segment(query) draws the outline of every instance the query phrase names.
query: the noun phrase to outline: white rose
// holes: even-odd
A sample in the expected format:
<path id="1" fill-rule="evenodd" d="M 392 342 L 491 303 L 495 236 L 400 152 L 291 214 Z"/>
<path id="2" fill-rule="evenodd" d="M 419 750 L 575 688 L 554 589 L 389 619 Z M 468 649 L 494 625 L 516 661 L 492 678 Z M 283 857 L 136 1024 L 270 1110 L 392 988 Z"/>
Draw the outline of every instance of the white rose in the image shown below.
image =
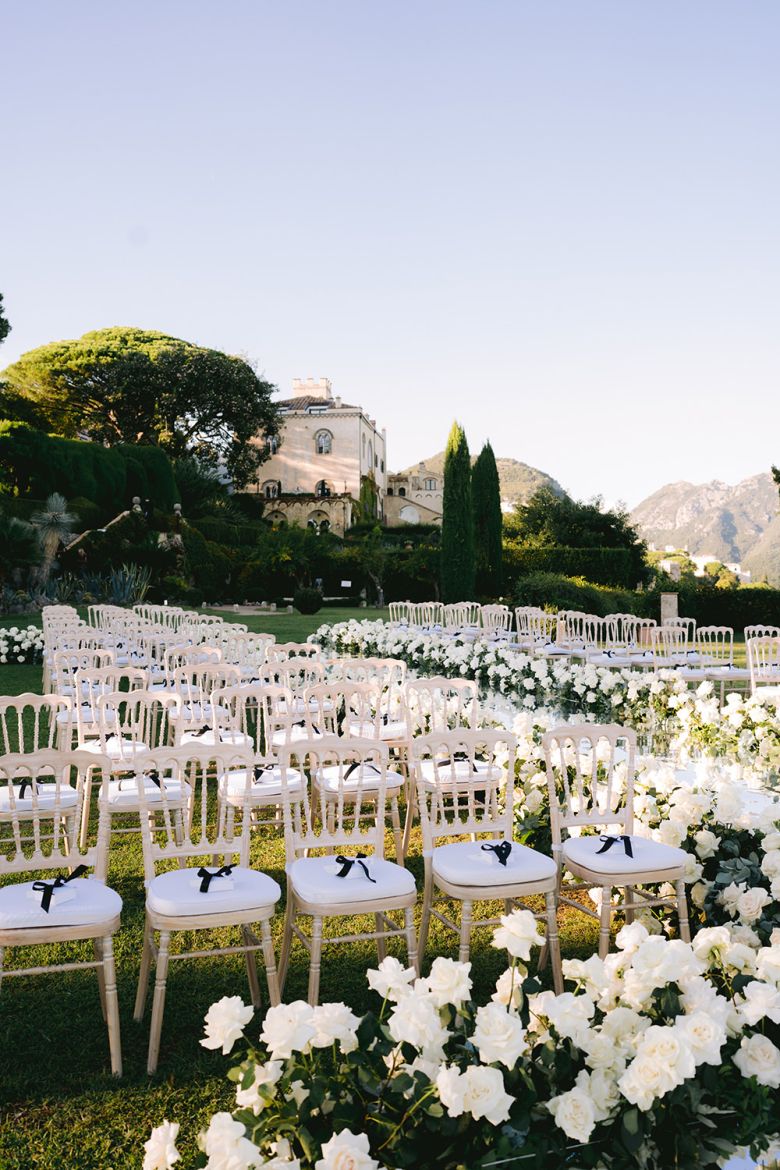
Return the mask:
<path id="1" fill-rule="evenodd" d="M 436 1077 L 435 1082 L 440 1101 L 446 1109 L 449 1116 L 454 1117 L 461 1116 L 465 1109 L 465 1079 L 456 1066 L 442 1066 Z"/>
<path id="2" fill-rule="evenodd" d="M 337 1042 L 342 1053 L 347 1054 L 359 1047 L 356 1033 L 360 1020 L 344 1003 L 327 1003 L 314 1007 L 312 1023 L 317 1032 L 311 1041 L 311 1046 L 317 1048 L 329 1047 Z"/>
<path id="3" fill-rule="evenodd" d="M 703 829 L 694 834 L 696 853 L 701 860 L 705 860 L 716 855 L 721 839 L 709 830 Z"/>
<path id="4" fill-rule="evenodd" d="M 780 945 L 776 944 L 760 949 L 756 957 L 756 972 L 759 978 L 769 983 L 780 984 Z"/>
<path id="5" fill-rule="evenodd" d="M 695 954 L 701 959 L 708 963 L 715 959 L 720 959 L 731 943 L 731 935 L 729 929 L 723 925 L 714 927 L 703 928 L 696 933 L 691 944 Z"/>
<path id="6" fill-rule="evenodd" d="M 286 1059 L 297 1051 L 303 1052 L 307 1050 L 316 1033 L 313 1018 L 313 1008 L 305 1001 L 295 1001 L 289 1004 L 282 1004 L 269 1008 L 266 1014 L 260 1038 L 267 1046 L 273 1058 Z"/>
<path id="7" fill-rule="evenodd" d="M 322 1158 L 314 1162 L 315 1170 L 380 1170 L 380 1164 L 371 1157 L 368 1137 L 364 1134 L 354 1134 L 348 1129 L 343 1129 L 322 1146 Z"/>
<path id="8" fill-rule="evenodd" d="M 403 998 L 396 1004 L 388 1020 L 388 1027 L 391 1037 L 398 1043 L 408 1043 L 420 1051 L 426 1060 L 435 1060 L 440 1057 L 444 1045 L 450 1034 L 442 1024 L 438 1010 L 430 997 L 426 996 L 411 995 Z"/>
<path id="9" fill-rule="evenodd" d="M 496 990 L 490 999 L 494 1002 L 517 1010 L 521 1006 L 523 998 L 522 976 L 517 968 L 507 968 L 499 978 L 496 984 Z"/>
<path id="10" fill-rule="evenodd" d="M 428 977 L 418 981 L 417 989 L 429 993 L 437 1007 L 448 1005 L 459 1007 L 471 997 L 470 962 L 462 963 L 452 959 L 440 956 L 434 960 Z"/>
<path id="11" fill-rule="evenodd" d="M 377 969 L 370 969 L 367 973 L 367 980 L 370 987 L 384 999 L 395 1000 L 408 991 L 410 984 L 414 982 L 416 974 L 412 967 L 405 968 L 394 956 L 387 956 L 379 965 Z"/>
<path id="12" fill-rule="evenodd" d="M 655 1100 L 675 1086 L 670 1083 L 665 1071 L 654 1059 L 638 1057 L 634 1059 L 618 1081 L 618 1087 L 625 1098 L 641 1110 L 646 1111 L 651 1108 Z"/>
<path id="13" fill-rule="evenodd" d="M 744 998 L 738 1005 L 738 1012 L 748 1025 L 755 1026 L 761 1019 L 768 1018 L 776 1023 L 780 1023 L 780 992 L 776 987 L 754 980 L 747 984 L 743 990 L 742 994 Z"/>
<path id="14" fill-rule="evenodd" d="M 498 1003 L 492 1002 L 478 1008 L 472 1041 L 479 1052 L 480 1060 L 486 1064 L 501 1063 L 511 1069 L 526 1049 L 525 1031 L 519 1018 L 511 1014 Z"/>
<path id="15" fill-rule="evenodd" d="M 244 1028 L 254 1014 L 254 1007 L 245 1005 L 239 996 L 226 996 L 210 1006 L 205 1018 L 205 1026 L 206 1036 L 200 1042 L 202 1046 L 211 1049 L 221 1048 L 223 1055 L 228 1054 L 237 1040 L 242 1036 Z"/>
<path id="16" fill-rule="evenodd" d="M 749 1037 L 743 1037 L 738 1051 L 734 1056 L 734 1063 L 745 1078 L 755 1076 L 759 1083 L 776 1089 L 780 1087 L 780 1050 L 766 1037 L 760 1034 L 756 1034 Z"/>
<path id="17" fill-rule="evenodd" d="M 635 921 L 635 922 L 623 926 L 618 932 L 616 936 L 616 946 L 629 954 L 633 953 L 649 937 L 647 929 L 640 923 Z"/>
<path id="18" fill-rule="evenodd" d="M 552 1113 L 555 1123 L 571 1140 L 584 1143 L 588 1141 L 596 1123 L 593 1102 L 590 1096 L 581 1088 L 573 1088 L 567 1092 L 552 1098 L 547 1104 L 547 1108 Z"/>
<path id="19" fill-rule="evenodd" d="M 199 1146 L 208 1156 L 207 1170 L 222 1170 L 227 1167 L 231 1170 L 244 1170 L 249 1167 L 256 1167 L 262 1164 L 260 1153 L 256 1146 L 246 1138 L 244 1126 L 233 1119 L 229 1113 L 221 1112 L 212 1117 L 207 1131 L 199 1137 Z"/>
<path id="20" fill-rule="evenodd" d="M 725 1027 L 721 1025 L 705 1011 L 695 1011 L 690 1014 L 677 1018 L 676 1028 L 690 1048 L 697 1066 L 704 1063 L 717 1066 L 721 1064 L 720 1050 L 727 1039 Z"/>
<path id="21" fill-rule="evenodd" d="M 153 1128 L 150 1137 L 144 1144 L 145 1151 L 142 1170 L 168 1170 L 181 1158 L 175 1144 L 180 1127 L 178 1123 L 172 1123 L 165 1120 L 160 1126 Z"/>
<path id="22" fill-rule="evenodd" d="M 500 1070 L 491 1066 L 469 1066 L 462 1077 L 465 1083 L 464 1108 L 476 1119 L 484 1118 L 495 1126 L 507 1120 L 514 1098 L 505 1092 L 503 1076 Z"/>
<path id="23" fill-rule="evenodd" d="M 771 894 L 761 887 L 751 887 L 739 895 L 736 904 L 736 910 L 742 922 L 751 923 L 760 919 L 764 907 L 772 901 Z"/>
<path id="24" fill-rule="evenodd" d="M 251 1085 L 246 1089 L 241 1088 L 240 1082 L 236 1093 L 236 1102 L 239 1107 L 251 1109 L 256 1116 L 269 1104 L 267 1098 L 259 1092 L 261 1087 L 272 1088 L 281 1077 L 283 1066 L 282 1061 L 269 1061 L 264 1064 L 255 1065 L 253 1079 Z"/>
<path id="25" fill-rule="evenodd" d="M 516 910 L 508 915 L 501 916 L 500 921 L 501 925 L 494 931 L 492 946 L 498 949 L 506 949 L 510 955 L 523 961 L 529 961 L 532 946 L 541 946 L 544 941 L 544 935 L 539 933 L 539 928 L 536 918 L 529 910 Z"/>

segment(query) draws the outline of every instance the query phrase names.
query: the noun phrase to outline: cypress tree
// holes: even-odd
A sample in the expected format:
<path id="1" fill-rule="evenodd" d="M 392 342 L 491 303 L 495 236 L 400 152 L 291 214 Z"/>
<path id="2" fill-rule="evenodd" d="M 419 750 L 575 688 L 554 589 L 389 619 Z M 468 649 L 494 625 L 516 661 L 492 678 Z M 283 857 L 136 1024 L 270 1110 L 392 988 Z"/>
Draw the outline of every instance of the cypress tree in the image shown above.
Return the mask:
<path id="1" fill-rule="evenodd" d="M 460 424 L 455 421 L 450 432 L 445 453 L 440 575 L 442 600 L 447 603 L 473 599 L 475 584 L 473 515 L 472 511 L 470 455 L 465 434 Z"/>
<path id="2" fill-rule="evenodd" d="M 496 598 L 501 595 L 503 586 L 502 542 L 503 528 L 499 477 L 494 454 L 490 443 L 486 442 L 472 467 L 472 495 L 476 579 L 477 593 L 490 598 Z"/>

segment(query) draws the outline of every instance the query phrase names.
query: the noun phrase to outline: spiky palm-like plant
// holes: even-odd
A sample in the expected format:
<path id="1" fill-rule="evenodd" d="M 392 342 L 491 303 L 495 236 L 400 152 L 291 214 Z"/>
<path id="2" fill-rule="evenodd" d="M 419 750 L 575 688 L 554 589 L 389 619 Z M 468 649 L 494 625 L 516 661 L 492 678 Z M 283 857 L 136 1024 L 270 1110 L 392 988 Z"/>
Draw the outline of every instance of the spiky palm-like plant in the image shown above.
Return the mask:
<path id="1" fill-rule="evenodd" d="M 40 570 L 40 577 L 43 584 L 48 580 L 58 552 L 60 544 L 66 542 L 71 535 L 76 521 L 76 516 L 69 512 L 66 499 L 60 493 L 53 493 L 46 499 L 45 508 L 34 513 L 31 517 L 31 522 L 37 531 L 43 555 Z"/>

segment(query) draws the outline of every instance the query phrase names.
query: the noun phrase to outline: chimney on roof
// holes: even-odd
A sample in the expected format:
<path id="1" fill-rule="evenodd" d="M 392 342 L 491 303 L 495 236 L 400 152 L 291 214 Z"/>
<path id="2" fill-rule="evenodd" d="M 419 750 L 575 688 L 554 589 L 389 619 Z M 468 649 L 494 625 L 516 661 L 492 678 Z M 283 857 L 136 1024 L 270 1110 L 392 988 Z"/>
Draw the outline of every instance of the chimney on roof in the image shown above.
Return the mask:
<path id="1" fill-rule="evenodd" d="M 308 377 L 305 381 L 297 378 L 293 380 L 293 397 L 307 396 L 324 400 L 332 400 L 331 383 L 327 378 L 320 378 L 315 380 L 313 377 Z"/>

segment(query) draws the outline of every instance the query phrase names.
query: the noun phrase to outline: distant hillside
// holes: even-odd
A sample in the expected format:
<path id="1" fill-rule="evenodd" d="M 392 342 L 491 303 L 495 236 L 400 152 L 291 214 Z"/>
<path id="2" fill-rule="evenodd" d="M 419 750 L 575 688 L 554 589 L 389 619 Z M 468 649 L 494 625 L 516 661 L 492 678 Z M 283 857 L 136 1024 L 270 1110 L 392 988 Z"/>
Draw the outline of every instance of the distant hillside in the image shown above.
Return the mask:
<path id="1" fill-rule="evenodd" d="M 547 487 L 558 494 L 563 494 L 563 489 L 552 477 L 540 470 L 511 458 L 495 458 L 499 475 L 502 499 L 511 503 L 524 502 L 540 487 Z M 441 452 L 424 460 L 425 467 L 435 476 L 443 476 L 445 452 Z M 419 463 L 406 469 L 404 473 L 413 473 L 418 471 Z"/>
<path id="2" fill-rule="evenodd" d="M 668 545 L 687 547 L 692 555 L 711 555 L 725 562 L 740 562 L 759 577 L 768 571 L 758 565 L 773 565 L 772 576 L 780 581 L 780 524 L 777 520 L 778 492 L 770 474 L 764 473 L 749 478 L 733 486 L 718 481 L 697 485 L 683 481 L 666 485 L 639 504 L 631 513 L 632 520 L 646 540 L 661 549 Z"/>

